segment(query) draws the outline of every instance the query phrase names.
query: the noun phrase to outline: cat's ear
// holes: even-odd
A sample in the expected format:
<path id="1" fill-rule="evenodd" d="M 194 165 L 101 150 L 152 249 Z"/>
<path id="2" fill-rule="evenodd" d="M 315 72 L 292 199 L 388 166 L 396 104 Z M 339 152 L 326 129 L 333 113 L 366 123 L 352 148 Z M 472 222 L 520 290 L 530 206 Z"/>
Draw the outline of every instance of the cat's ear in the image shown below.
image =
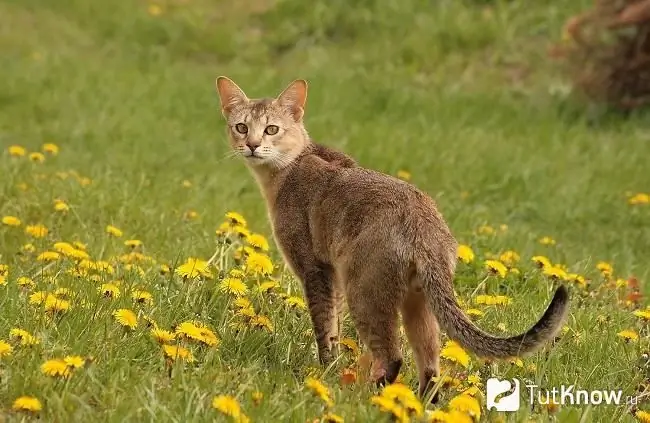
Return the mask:
<path id="1" fill-rule="evenodd" d="M 304 115 L 304 111 L 307 95 L 307 82 L 301 79 L 293 81 L 277 98 L 276 101 L 281 105 L 291 110 L 293 116 L 296 121 L 300 121 Z"/>
<path id="2" fill-rule="evenodd" d="M 220 98 L 222 112 L 226 118 L 235 106 L 242 103 L 248 102 L 248 98 L 238 85 L 230 79 L 224 76 L 219 76 L 216 80 L 216 88 Z"/>

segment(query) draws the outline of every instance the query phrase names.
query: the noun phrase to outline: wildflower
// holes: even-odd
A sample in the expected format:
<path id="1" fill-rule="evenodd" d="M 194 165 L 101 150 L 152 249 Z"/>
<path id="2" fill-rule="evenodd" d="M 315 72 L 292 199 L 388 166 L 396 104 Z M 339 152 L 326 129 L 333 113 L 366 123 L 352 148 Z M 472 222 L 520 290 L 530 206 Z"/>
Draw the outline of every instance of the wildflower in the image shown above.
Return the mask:
<path id="1" fill-rule="evenodd" d="M 98 290 L 104 297 L 111 298 L 119 298 L 121 293 L 119 287 L 116 285 L 112 283 L 105 283 L 107 284 L 102 284 L 98 289 Z"/>
<path id="2" fill-rule="evenodd" d="M 157 328 L 155 328 L 151 330 L 151 334 L 154 339 L 159 343 L 164 344 L 172 342 L 175 338 L 175 334 L 169 331 Z"/>
<path id="3" fill-rule="evenodd" d="M 271 290 L 280 288 L 280 286 L 278 282 L 277 281 L 269 280 L 256 285 L 256 290 L 260 293 L 266 293 L 271 291 Z"/>
<path id="4" fill-rule="evenodd" d="M 224 279 L 219 285 L 219 291 L 228 294 L 233 295 L 237 297 L 244 296 L 248 291 L 248 287 L 243 283 L 241 279 L 229 277 Z"/>
<path id="5" fill-rule="evenodd" d="M 59 151 L 59 147 L 55 144 L 51 143 L 45 143 L 42 147 L 42 151 L 46 153 L 48 153 L 52 155 L 57 155 Z"/>
<path id="6" fill-rule="evenodd" d="M 199 216 L 198 212 L 197 212 L 193 210 L 189 210 L 184 213 L 184 218 L 188 220 L 194 220 L 198 218 Z"/>
<path id="7" fill-rule="evenodd" d="M 533 256 L 531 260 L 540 268 L 544 269 L 544 268 L 552 266 L 552 265 L 550 261 L 547 257 L 543 256 Z"/>
<path id="8" fill-rule="evenodd" d="M 245 227 L 247 226 L 247 222 L 241 214 L 234 212 L 230 212 L 226 213 L 226 219 L 233 225 L 235 225 Z"/>
<path id="9" fill-rule="evenodd" d="M 506 305 L 510 304 L 513 300 L 509 297 L 500 295 L 495 296 L 487 295 L 479 295 L 474 298 L 475 304 L 496 305 Z"/>
<path id="10" fill-rule="evenodd" d="M 339 342 L 339 344 L 343 346 L 348 350 L 354 355 L 356 356 L 360 354 L 360 349 L 357 343 L 354 339 L 348 338 L 342 338 Z"/>
<path id="11" fill-rule="evenodd" d="M 212 405 L 213 408 L 225 415 L 234 418 L 236 422 L 241 423 L 247 422 L 250 420 L 245 416 L 237 399 L 232 396 L 226 395 L 220 395 L 213 398 Z"/>
<path id="12" fill-rule="evenodd" d="M 411 173 L 405 170 L 398 170 L 396 175 L 397 177 L 398 178 L 405 181 L 410 181 L 411 179 Z"/>
<path id="13" fill-rule="evenodd" d="M 285 302 L 289 307 L 302 309 L 305 310 L 307 309 L 307 306 L 305 302 L 302 298 L 295 296 L 291 296 L 287 298 L 286 297 Z"/>
<path id="14" fill-rule="evenodd" d="M 441 351 L 441 357 L 460 364 L 464 367 L 467 368 L 469 364 L 470 358 L 466 351 L 455 341 L 446 341 L 445 345 Z"/>
<path id="15" fill-rule="evenodd" d="M 220 341 L 214 333 L 213 331 L 208 328 L 204 326 L 200 326 L 199 329 L 201 336 L 201 337 L 200 341 L 209 346 L 214 346 L 218 345 Z"/>
<path id="16" fill-rule="evenodd" d="M 161 275 L 165 275 L 170 273 L 171 271 L 171 269 L 169 265 L 165 264 L 161 264 L 159 268 L 159 271 Z"/>
<path id="17" fill-rule="evenodd" d="M 650 194 L 642 193 L 638 193 L 628 199 L 628 203 L 631 205 L 648 204 L 650 204 Z"/>
<path id="18" fill-rule="evenodd" d="M 237 248 L 234 253 L 233 256 L 236 261 L 241 261 L 241 260 L 246 258 L 250 255 L 256 253 L 256 251 L 254 248 L 247 246 L 244 246 Z"/>
<path id="19" fill-rule="evenodd" d="M 185 279 L 192 279 L 197 278 L 200 276 L 207 278 L 211 278 L 212 274 L 209 268 L 209 265 L 207 261 L 189 257 L 186 262 L 177 268 L 175 272 L 177 274 Z"/>
<path id="20" fill-rule="evenodd" d="M 545 245 L 555 245 L 556 243 L 556 241 L 552 238 L 548 236 L 544 236 L 539 240 L 540 244 Z"/>
<path id="21" fill-rule="evenodd" d="M 464 394 L 460 394 L 450 400 L 448 406 L 449 409 L 459 411 L 467 414 L 478 420 L 476 421 L 480 420 L 481 414 L 481 408 L 479 403 L 477 399 L 471 396 Z"/>
<path id="22" fill-rule="evenodd" d="M 269 257 L 263 254 L 255 252 L 249 255 L 246 260 L 246 269 L 251 272 L 259 274 L 266 275 L 273 273 L 273 264 Z"/>
<path id="23" fill-rule="evenodd" d="M 507 329 L 505 323 L 502 322 L 497 324 L 497 329 L 503 332 L 505 332 Z"/>
<path id="24" fill-rule="evenodd" d="M 524 365 L 523 362 L 520 358 L 515 357 L 508 359 L 508 361 L 509 363 L 518 367 L 523 368 Z"/>
<path id="25" fill-rule="evenodd" d="M 635 331 L 631 330 L 624 330 L 622 331 L 617 333 L 618 336 L 622 338 L 627 342 L 633 341 L 637 341 L 639 337 L 639 336 Z"/>
<path id="26" fill-rule="evenodd" d="M 152 294 L 146 291 L 142 290 L 134 290 L 131 294 L 132 299 L 138 303 L 145 304 L 150 304 L 154 301 L 153 300 Z"/>
<path id="27" fill-rule="evenodd" d="M 57 252 L 49 251 L 45 251 L 37 256 L 36 260 L 39 261 L 55 261 L 59 259 L 61 255 Z"/>
<path id="28" fill-rule="evenodd" d="M 12 407 L 13 411 L 26 411 L 34 413 L 39 412 L 42 408 L 41 402 L 37 398 L 29 396 L 21 396 L 14 401 Z"/>
<path id="29" fill-rule="evenodd" d="M 566 274 L 565 280 L 572 282 L 573 282 L 584 288 L 587 286 L 587 282 L 583 275 L 582 276 L 578 274 L 573 273 L 570 273 Z"/>
<path id="30" fill-rule="evenodd" d="M 83 357 L 76 355 L 72 356 L 67 356 L 63 358 L 63 360 L 66 364 L 67 366 L 72 368 L 75 369 L 83 367 L 85 365 L 86 361 Z"/>
<path id="31" fill-rule="evenodd" d="M 256 315 L 251 318 L 250 323 L 253 327 L 264 329 L 265 329 L 270 332 L 274 331 L 273 330 L 273 326 L 270 319 L 268 317 L 261 315 Z"/>
<path id="32" fill-rule="evenodd" d="M 646 310 L 648 309 L 644 310 L 637 310 L 633 312 L 634 315 L 638 317 L 644 319 L 642 320 L 649 321 L 650 319 L 650 310 Z"/>
<path id="33" fill-rule="evenodd" d="M 0 340 L 0 358 L 7 357 L 11 355 L 13 351 L 13 347 L 10 344 L 3 340 Z"/>
<path id="34" fill-rule="evenodd" d="M 326 413 L 320 420 L 324 423 L 344 423 L 344 419 L 341 417 L 335 414 L 331 413 Z"/>
<path id="35" fill-rule="evenodd" d="M 508 266 L 511 266 L 519 262 L 520 258 L 519 254 L 514 251 L 510 250 L 504 252 L 500 255 L 499 260 Z"/>
<path id="36" fill-rule="evenodd" d="M 158 5 L 154 4 L 150 4 L 147 9 L 148 14 L 155 17 L 155 16 L 159 16 L 162 15 L 163 11 L 163 9 Z"/>
<path id="37" fill-rule="evenodd" d="M 247 239 L 248 244 L 257 249 L 264 251 L 268 251 L 269 249 L 269 244 L 266 238 L 262 235 L 253 233 L 248 236 Z"/>
<path id="38" fill-rule="evenodd" d="M 473 251 L 470 246 L 462 244 L 459 244 L 457 250 L 457 257 L 465 263 L 469 263 L 473 261 L 475 257 L 475 255 Z"/>
<path id="39" fill-rule="evenodd" d="M 121 237 L 123 234 L 123 232 L 118 228 L 114 226 L 110 225 L 107 225 L 105 231 L 110 235 L 116 237 Z"/>
<path id="40" fill-rule="evenodd" d="M 27 346 L 36 345 L 40 343 L 40 340 L 25 330 L 17 328 L 12 328 L 9 333 L 9 339 L 15 339 L 20 341 L 20 345 Z"/>
<path id="41" fill-rule="evenodd" d="M 610 277 L 613 273 L 613 268 L 611 264 L 606 262 L 601 261 L 597 263 L 597 269 L 601 272 L 603 276 L 608 277 Z"/>
<path id="42" fill-rule="evenodd" d="M 47 228 L 43 225 L 41 224 L 37 224 L 35 225 L 29 225 L 25 228 L 25 232 L 29 235 L 35 238 L 41 238 L 45 237 L 48 233 L 49 232 Z"/>
<path id="43" fill-rule="evenodd" d="M 61 200 L 58 199 L 54 201 L 54 207 L 55 211 L 64 212 L 69 211 L 70 207 L 68 204 Z"/>
<path id="44" fill-rule="evenodd" d="M 14 216 L 4 216 L 1 221 L 3 225 L 15 227 L 22 225 L 20 219 Z"/>
<path id="45" fill-rule="evenodd" d="M 125 327 L 132 329 L 136 328 L 138 324 L 137 317 L 134 312 L 128 309 L 118 309 L 113 312 L 114 317 L 119 324 Z"/>
<path id="46" fill-rule="evenodd" d="M 163 351 L 165 356 L 173 360 L 182 360 L 189 363 L 193 362 L 194 358 L 192 354 L 188 349 L 181 346 L 171 345 L 163 345 Z"/>
<path id="47" fill-rule="evenodd" d="M 244 240 L 249 238 L 250 236 L 250 232 L 246 227 L 242 226 L 236 226 L 232 228 L 231 227 L 231 231 L 241 239 Z"/>
<path id="48" fill-rule="evenodd" d="M 326 405 L 331 407 L 334 404 L 330 396 L 329 390 L 323 383 L 316 379 L 309 376 L 305 381 L 305 385 L 312 393 L 323 401 Z"/>
<path id="49" fill-rule="evenodd" d="M 10 145 L 8 149 L 9 155 L 15 157 L 21 157 L 25 156 L 27 152 L 25 148 L 21 146 L 17 145 Z"/>
<path id="50" fill-rule="evenodd" d="M 70 309 L 70 302 L 64 299 L 58 298 L 52 295 L 48 295 L 45 300 L 44 306 L 45 312 L 64 312 Z"/>
<path id="51" fill-rule="evenodd" d="M 506 275 L 508 270 L 506 266 L 504 264 L 497 260 L 486 260 L 485 262 L 485 266 L 487 270 L 488 270 L 492 273 L 498 275 L 502 278 L 505 278 Z"/>
<path id="52" fill-rule="evenodd" d="M 29 158 L 31 161 L 41 163 L 45 161 L 45 157 L 42 153 L 38 152 L 34 152 L 29 154 Z"/>
<path id="53" fill-rule="evenodd" d="M 492 235 L 496 232 L 494 228 L 488 225 L 483 225 L 478 228 L 478 233 L 484 235 Z"/>
<path id="54" fill-rule="evenodd" d="M 560 279 L 566 279 L 567 275 L 567 274 L 562 268 L 555 266 L 546 266 L 548 267 L 544 267 L 542 273 L 547 276 L 553 279 L 559 280 Z"/>
<path id="55" fill-rule="evenodd" d="M 126 240 L 124 243 L 125 246 L 129 247 L 134 249 L 141 246 L 142 245 L 142 241 L 136 239 L 132 239 L 130 240 Z"/>
<path id="56" fill-rule="evenodd" d="M 67 288 L 63 287 L 59 287 L 61 288 L 57 288 L 54 292 L 54 296 L 64 298 L 64 299 L 73 297 L 75 293 L 71 290 Z"/>
<path id="57" fill-rule="evenodd" d="M 258 391 L 254 391 L 251 395 L 252 400 L 255 405 L 260 405 L 263 399 L 264 395 L 262 392 Z"/>
<path id="58" fill-rule="evenodd" d="M 478 318 L 483 316 L 484 314 L 481 310 L 475 309 L 468 309 L 464 312 L 471 318 Z"/>
<path id="59" fill-rule="evenodd" d="M 67 378 L 71 375 L 71 369 L 65 361 L 61 359 L 51 359 L 44 362 L 41 366 L 41 372 L 47 376 Z"/>
<path id="60" fill-rule="evenodd" d="M 643 423 L 650 423 L 650 413 L 642 410 L 638 410 L 637 412 L 636 410 L 635 416 L 637 419 L 638 420 Z"/>
<path id="61" fill-rule="evenodd" d="M 26 244 L 25 244 L 21 247 L 21 251 L 24 253 L 28 254 L 32 253 L 36 251 L 36 249 L 34 245 L 30 243 Z"/>
<path id="62" fill-rule="evenodd" d="M 186 188 L 188 188 L 192 187 L 192 185 L 191 181 L 187 180 L 183 180 L 181 185 Z"/>

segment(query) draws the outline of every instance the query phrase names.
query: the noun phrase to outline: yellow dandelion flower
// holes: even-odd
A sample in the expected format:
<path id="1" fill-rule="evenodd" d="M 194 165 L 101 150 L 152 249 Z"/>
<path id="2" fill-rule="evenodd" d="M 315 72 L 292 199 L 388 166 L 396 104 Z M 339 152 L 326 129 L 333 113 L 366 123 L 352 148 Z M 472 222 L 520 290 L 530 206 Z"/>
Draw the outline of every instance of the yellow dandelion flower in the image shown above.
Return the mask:
<path id="1" fill-rule="evenodd" d="M 644 193 L 637 193 L 628 199 L 628 203 L 631 205 L 648 204 L 650 204 L 650 194 Z"/>
<path id="2" fill-rule="evenodd" d="M 223 414 L 231 417 L 238 423 L 246 423 L 250 420 L 244 414 L 239 403 L 235 397 L 227 395 L 220 395 L 213 398 L 212 403 L 212 407 Z"/>
<path id="3" fill-rule="evenodd" d="M 549 267 L 544 267 L 542 273 L 546 276 L 550 277 L 550 278 L 558 280 L 562 279 L 566 279 L 567 275 L 567 274 L 562 268 L 555 266 L 547 266 Z"/>
<path id="4" fill-rule="evenodd" d="M 287 298 L 286 297 L 285 302 L 289 307 L 302 309 L 305 310 L 307 309 L 307 306 L 305 302 L 302 298 L 295 296 L 291 296 Z"/>
<path id="5" fill-rule="evenodd" d="M 17 145 L 12 145 L 8 147 L 8 152 L 10 156 L 15 157 L 22 157 L 26 155 L 27 153 L 26 149 L 24 147 Z"/>
<path id="6" fill-rule="evenodd" d="M 191 339 L 199 341 L 203 338 L 199 327 L 195 323 L 190 321 L 180 323 L 176 328 L 174 333 L 180 338 Z"/>
<path id="7" fill-rule="evenodd" d="M 321 421 L 324 423 L 344 423 L 344 419 L 340 416 L 332 413 L 326 413 L 326 414 L 322 416 Z"/>
<path id="8" fill-rule="evenodd" d="M 42 147 L 42 151 L 46 153 L 48 153 L 52 155 L 57 155 L 59 152 L 59 148 L 56 144 L 52 143 L 44 143 Z"/>
<path id="9" fill-rule="evenodd" d="M 125 246 L 132 248 L 136 248 L 142 246 L 142 241 L 135 239 L 129 239 L 131 240 L 126 240 L 124 243 Z"/>
<path id="10" fill-rule="evenodd" d="M 280 285 L 277 281 L 269 280 L 256 285 L 256 291 L 260 293 L 267 293 L 275 289 L 279 289 Z"/>
<path id="11" fill-rule="evenodd" d="M 54 210 L 57 211 L 61 212 L 65 212 L 70 210 L 70 206 L 65 202 L 62 200 L 57 199 L 57 200 L 54 201 Z"/>
<path id="12" fill-rule="evenodd" d="M 138 324 L 136 314 L 132 311 L 128 309 L 118 309 L 113 312 L 113 316 L 118 323 L 123 326 L 132 329 L 136 328 Z"/>
<path id="13" fill-rule="evenodd" d="M 513 358 L 509 358 L 508 361 L 509 363 L 518 367 L 522 368 L 524 367 L 524 363 L 523 362 L 520 358 L 516 357 L 511 357 Z"/>
<path id="14" fill-rule="evenodd" d="M 171 271 L 171 269 L 169 265 L 165 264 L 161 264 L 159 268 L 159 271 L 161 275 L 165 275 L 170 273 Z"/>
<path id="15" fill-rule="evenodd" d="M 71 375 L 71 368 L 64 360 L 60 359 L 51 359 L 44 362 L 41 366 L 41 372 L 46 375 L 52 377 L 59 377 L 66 378 Z"/>
<path id="16" fill-rule="evenodd" d="M 474 300 L 475 304 L 494 305 L 508 305 L 512 303 L 512 299 L 510 297 L 501 295 L 496 296 L 488 295 L 477 295 Z"/>
<path id="17" fill-rule="evenodd" d="M 77 355 L 73 355 L 71 356 L 67 356 L 63 358 L 63 360 L 66 364 L 68 366 L 75 369 L 83 367 L 86 363 L 86 360 L 82 357 Z"/>
<path id="18" fill-rule="evenodd" d="M 7 357 L 11 355 L 13 351 L 13 347 L 10 344 L 3 340 L 0 340 L 0 358 L 2 358 Z"/>
<path id="19" fill-rule="evenodd" d="M 58 288 L 54 291 L 54 296 L 66 299 L 66 298 L 70 298 L 74 296 L 75 294 L 73 291 L 68 288 L 62 287 Z"/>
<path id="20" fill-rule="evenodd" d="M 7 284 L 6 277 L 5 275 L 0 274 L 0 286 L 6 285 Z"/>
<path id="21" fill-rule="evenodd" d="M 219 290 L 220 292 L 232 295 L 238 297 L 246 295 L 248 291 L 248 287 L 243 282 L 241 279 L 229 277 L 221 281 L 219 285 Z"/>
<path id="22" fill-rule="evenodd" d="M 184 213 L 184 218 L 188 220 L 194 220 L 198 218 L 199 216 L 198 212 L 197 212 L 193 210 L 189 210 Z"/>
<path id="23" fill-rule="evenodd" d="M 518 262 L 519 262 L 520 258 L 519 254 L 517 252 L 510 250 L 508 250 L 504 252 L 499 256 L 499 260 L 508 266 L 512 266 Z"/>
<path id="24" fill-rule="evenodd" d="M 60 254 L 57 252 L 49 251 L 45 251 L 37 256 L 36 260 L 39 261 L 56 261 L 60 259 Z"/>
<path id="25" fill-rule="evenodd" d="M 540 238 L 539 243 L 543 245 L 555 245 L 556 243 L 556 241 L 552 238 L 548 236 L 543 236 L 545 237 Z"/>
<path id="26" fill-rule="evenodd" d="M 35 286 L 35 282 L 31 279 L 28 277 L 26 277 L 22 276 L 24 277 L 19 277 L 16 282 L 17 282 L 18 286 L 30 289 L 34 287 Z"/>
<path id="27" fill-rule="evenodd" d="M 234 300 L 233 305 L 238 308 L 247 308 L 252 307 L 252 303 L 251 302 L 248 298 L 244 297 L 239 297 Z"/>
<path id="28" fill-rule="evenodd" d="M 153 300 L 152 294 L 146 291 L 142 290 L 134 290 L 131 294 L 132 299 L 138 303 L 145 304 L 150 304 L 154 301 Z"/>
<path id="29" fill-rule="evenodd" d="M 38 152 L 34 152 L 29 154 L 29 159 L 34 162 L 41 163 L 45 161 L 45 157 L 42 153 Z"/>
<path id="30" fill-rule="evenodd" d="M 252 327 L 263 329 L 267 330 L 269 332 L 273 332 L 273 325 L 271 321 L 267 316 L 261 315 L 255 315 L 250 318 L 250 323 Z"/>
<path id="31" fill-rule="evenodd" d="M 622 338 L 627 342 L 636 341 L 639 339 L 639 334 L 632 330 L 624 330 L 622 331 L 617 333 L 618 336 Z"/>
<path id="32" fill-rule="evenodd" d="M 457 248 L 457 255 L 458 259 L 459 259 L 465 263 L 469 263 L 473 261 L 475 257 L 475 255 L 473 251 L 470 246 L 462 244 L 459 244 Z"/>
<path id="33" fill-rule="evenodd" d="M 188 180 L 183 180 L 181 185 L 186 188 L 188 188 L 192 187 L 192 182 Z"/>
<path id="34" fill-rule="evenodd" d="M 474 319 L 482 317 L 484 315 L 483 311 L 476 309 L 468 309 L 464 311 L 469 317 Z"/>
<path id="35" fill-rule="evenodd" d="M 351 352 L 352 352 L 352 354 L 356 356 L 360 354 L 360 349 L 357 343 L 354 339 L 348 338 L 342 338 L 339 342 L 340 345 L 344 347 Z"/>
<path id="36" fill-rule="evenodd" d="M 251 233 L 247 238 L 247 240 L 248 244 L 257 249 L 264 251 L 268 251 L 269 249 L 269 244 L 267 240 L 263 235 L 254 233 Z"/>
<path id="37" fill-rule="evenodd" d="M 547 257 L 543 256 L 533 256 L 531 260 L 540 268 L 544 269 L 544 268 L 552 266 L 552 265 L 550 261 Z"/>
<path id="38" fill-rule="evenodd" d="M 19 328 L 12 328 L 9 333 L 9 338 L 14 339 L 20 341 L 20 345 L 27 346 L 36 345 L 40 343 L 39 339 L 31 334 L 27 331 Z"/>
<path id="39" fill-rule="evenodd" d="M 190 363 L 194 361 L 193 355 L 190 350 L 181 346 L 173 345 L 162 345 L 165 356 L 173 360 L 182 360 L 186 362 Z"/>
<path id="40" fill-rule="evenodd" d="M 151 335 L 158 343 L 163 344 L 171 343 L 175 338 L 175 334 L 169 331 L 157 328 L 155 328 L 150 331 Z"/>
<path id="41" fill-rule="evenodd" d="M 235 250 L 233 257 L 237 262 L 246 258 L 250 255 L 256 253 L 255 249 L 249 246 L 241 246 Z"/>
<path id="42" fill-rule="evenodd" d="M 27 244 L 23 244 L 25 245 L 21 246 L 21 250 L 23 253 L 30 254 L 35 252 L 36 251 L 36 247 L 33 244 L 29 243 Z"/>
<path id="43" fill-rule="evenodd" d="M 646 321 L 649 321 L 650 319 L 650 310 L 646 310 L 636 310 L 633 312 L 634 316 L 638 317 Z"/>
<path id="44" fill-rule="evenodd" d="M 257 274 L 268 275 L 273 272 L 273 264 L 269 257 L 264 254 L 258 253 L 255 252 L 249 255 L 246 260 L 246 267 L 247 271 Z"/>
<path id="45" fill-rule="evenodd" d="M 176 269 L 175 273 L 185 279 L 194 279 L 200 277 L 211 278 L 212 274 L 209 268 L 208 262 L 200 259 L 189 257 L 187 261 Z"/>
<path id="46" fill-rule="evenodd" d="M 447 341 L 441 351 L 441 357 L 451 361 L 459 364 L 466 368 L 469 366 L 470 358 L 466 351 L 455 341 Z"/>
<path id="47" fill-rule="evenodd" d="M 3 225 L 14 227 L 20 226 L 21 222 L 19 218 L 14 216 L 4 216 L 1 221 Z"/>
<path id="48" fill-rule="evenodd" d="M 305 380 L 305 385 L 313 394 L 319 398 L 328 406 L 332 406 L 333 402 L 330 396 L 329 389 L 320 381 L 314 378 L 310 377 Z"/>
<path id="49" fill-rule="evenodd" d="M 488 225 L 483 225 L 478 228 L 478 233 L 484 235 L 492 235 L 496 233 L 496 231 L 492 226 Z"/>
<path id="50" fill-rule="evenodd" d="M 397 178 L 408 182 L 409 181 L 410 181 L 412 176 L 411 173 L 405 170 L 398 170 L 396 174 Z"/>
<path id="51" fill-rule="evenodd" d="M 70 302 L 64 299 L 58 298 L 52 295 L 48 295 L 45 300 L 44 306 L 45 312 L 64 312 L 69 310 L 70 306 Z"/>
<path id="52" fill-rule="evenodd" d="M 610 277 L 613 273 L 613 266 L 609 263 L 602 261 L 597 263 L 597 269 L 601 272 L 603 276 L 608 277 Z"/>
<path id="53" fill-rule="evenodd" d="M 123 231 L 118 228 L 114 226 L 110 225 L 107 225 L 105 229 L 106 233 L 107 233 L 112 236 L 117 237 L 122 237 L 123 235 Z"/>
<path id="54" fill-rule="evenodd" d="M 480 420 L 481 414 L 481 407 L 477 399 L 471 396 L 463 394 L 460 394 L 450 400 L 447 407 L 451 410 L 459 411 L 474 417 L 477 421 Z"/>
<path id="55" fill-rule="evenodd" d="M 639 411 L 636 411 L 635 416 L 637 419 L 638 420 L 643 423 L 650 423 L 650 413 L 646 411 L 641 410 L 637 410 Z"/>
<path id="56" fill-rule="evenodd" d="M 98 288 L 98 292 L 105 297 L 110 298 L 119 298 L 121 294 L 121 292 L 118 286 L 112 283 L 105 283 L 107 284 L 103 284 Z"/>
<path id="57" fill-rule="evenodd" d="M 485 263 L 485 268 L 492 273 L 504 279 L 508 271 L 507 267 L 504 264 L 497 260 L 486 260 Z"/>
<path id="58" fill-rule="evenodd" d="M 37 224 L 35 225 L 29 225 L 25 228 L 25 232 L 29 235 L 35 238 L 42 238 L 48 235 L 48 228 L 41 224 Z"/>
<path id="59" fill-rule="evenodd" d="M 43 409 L 40 401 L 37 398 L 29 396 L 21 396 L 14 401 L 12 407 L 13 411 L 25 411 L 35 413 Z"/>
<path id="60" fill-rule="evenodd" d="M 236 212 L 233 211 L 226 213 L 225 218 L 233 225 L 235 225 L 245 227 L 247 226 L 247 223 L 243 216 Z"/>

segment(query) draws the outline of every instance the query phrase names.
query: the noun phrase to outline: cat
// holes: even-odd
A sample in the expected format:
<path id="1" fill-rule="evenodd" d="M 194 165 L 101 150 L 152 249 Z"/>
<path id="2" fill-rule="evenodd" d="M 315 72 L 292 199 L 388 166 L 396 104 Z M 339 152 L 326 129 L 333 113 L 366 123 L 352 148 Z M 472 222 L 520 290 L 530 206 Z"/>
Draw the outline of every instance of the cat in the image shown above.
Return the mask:
<path id="1" fill-rule="evenodd" d="M 453 280 L 457 258 L 457 243 L 432 199 L 412 184 L 360 166 L 346 154 L 312 142 L 303 123 L 308 84 L 303 80 L 295 80 L 275 98 L 251 99 L 231 80 L 223 76 L 217 78 L 216 85 L 231 147 L 242 156 L 257 182 L 266 202 L 274 238 L 289 267 L 302 283 L 315 333 L 319 361 L 325 365 L 331 363 L 337 350 L 340 313 L 346 304 L 362 344 L 371 350 L 373 363 L 372 378 L 379 386 L 395 382 L 402 365 L 398 327 L 399 313 L 418 368 L 420 396 L 425 396 L 439 372 L 439 325 L 463 347 L 482 357 L 507 358 L 530 354 L 555 337 L 565 321 L 570 306 L 567 288 L 559 286 L 542 318 L 525 333 L 507 338 L 494 337 L 475 326 L 456 302 Z"/>

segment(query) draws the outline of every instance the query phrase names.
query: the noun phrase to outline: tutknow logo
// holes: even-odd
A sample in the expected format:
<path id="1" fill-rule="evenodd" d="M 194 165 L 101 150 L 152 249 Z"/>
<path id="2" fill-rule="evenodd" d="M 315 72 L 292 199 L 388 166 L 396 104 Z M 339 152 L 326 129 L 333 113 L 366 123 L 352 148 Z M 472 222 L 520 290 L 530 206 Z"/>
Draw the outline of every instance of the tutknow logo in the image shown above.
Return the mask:
<path id="1" fill-rule="evenodd" d="M 528 390 L 528 400 L 531 405 L 535 403 L 546 405 L 552 403 L 563 405 L 598 405 L 603 404 L 607 405 L 636 404 L 639 399 L 635 396 L 628 396 L 624 398 L 622 390 L 594 390 L 590 391 L 578 389 L 573 385 L 561 385 L 560 388 L 554 387 L 550 389 L 539 389 L 539 386 L 532 383 L 524 384 Z M 520 409 L 520 381 L 515 378 L 511 380 L 501 380 L 497 378 L 489 378 L 486 383 L 486 405 L 488 410 L 511 412 Z"/>

